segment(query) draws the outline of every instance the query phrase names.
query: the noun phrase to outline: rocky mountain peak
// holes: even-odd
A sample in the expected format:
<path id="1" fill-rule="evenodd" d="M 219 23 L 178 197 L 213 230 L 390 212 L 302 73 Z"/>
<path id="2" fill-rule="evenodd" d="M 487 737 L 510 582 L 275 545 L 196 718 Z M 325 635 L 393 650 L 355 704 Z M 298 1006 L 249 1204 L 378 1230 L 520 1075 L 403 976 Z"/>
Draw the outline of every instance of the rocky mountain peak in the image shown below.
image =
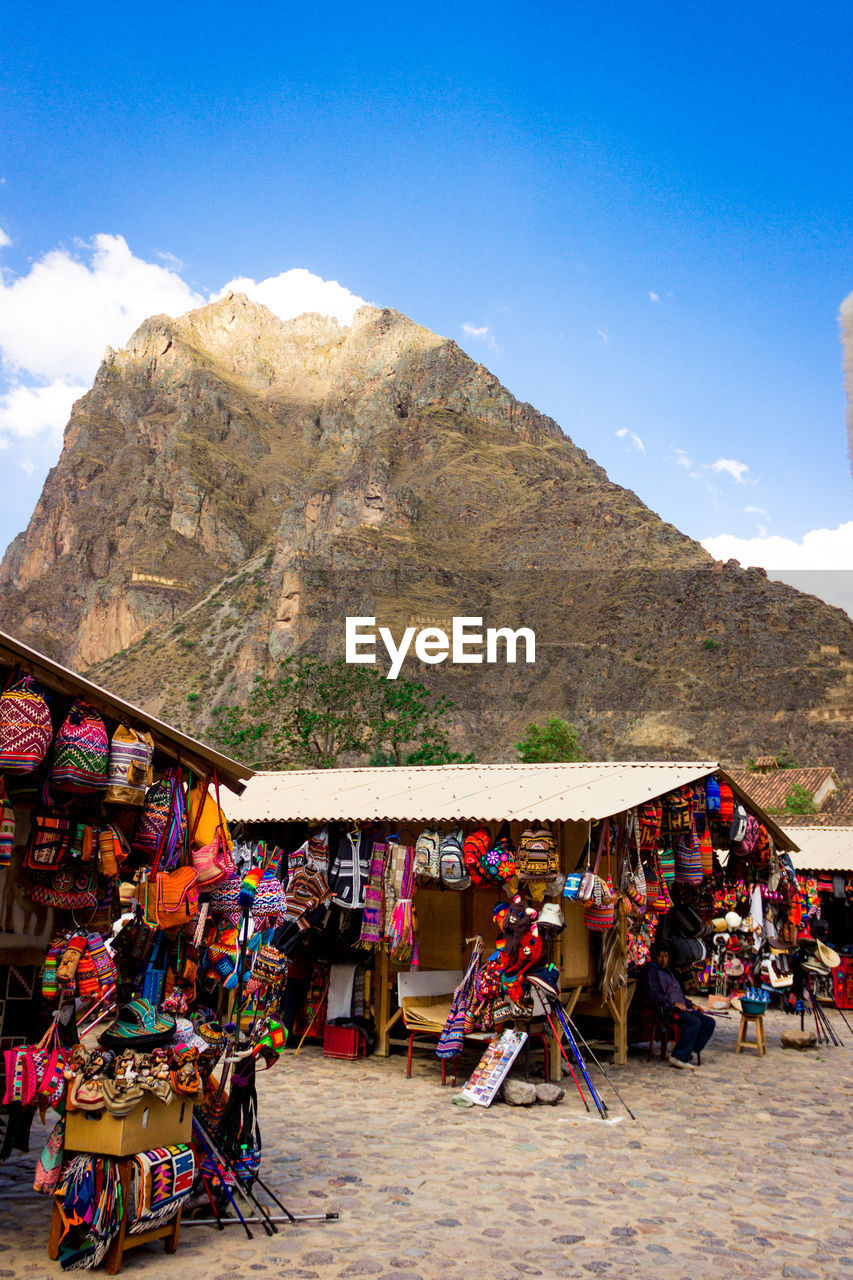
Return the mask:
<path id="1" fill-rule="evenodd" d="M 453 698 L 459 709 L 455 734 L 487 759 L 503 756 L 526 720 L 556 711 L 582 726 L 590 753 L 723 756 L 755 740 L 762 753 L 834 741 L 852 719 L 846 663 L 853 669 L 853 627 L 841 612 L 733 565 L 723 566 L 606 475 L 551 419 L 515 399 L 496 377 L 457 346 L 394 310 L 362 306 L 349 327 L 314 313 L 286 321 L 236 291 L 178 318 L 151 316 L 120 351 L 108 349 L 92 388 L 73 408 L 59 462 L 50 474 L 28 527 L 9 547 L 0 568 L 4 629 L 80 668 L 90 667 L 111 686 L 199 734 L 215 701 L 244 696 L 253 676 L 292 651 L 341 654 L 346 615 L 370 615 L 399 632 L 413 622 L 447 625 L 454 615 L 482 616 L 488 626 L 535 626 L 538 658 L 533 668 L 407 667 Z"/>

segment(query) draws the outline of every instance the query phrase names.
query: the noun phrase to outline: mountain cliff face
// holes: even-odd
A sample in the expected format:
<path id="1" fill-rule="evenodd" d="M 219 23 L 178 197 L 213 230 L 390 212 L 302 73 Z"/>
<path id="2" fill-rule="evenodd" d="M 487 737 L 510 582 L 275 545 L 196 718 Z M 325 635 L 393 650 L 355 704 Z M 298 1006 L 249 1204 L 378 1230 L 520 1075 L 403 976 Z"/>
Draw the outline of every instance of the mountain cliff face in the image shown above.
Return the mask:
<path id="1" fill-rule="evenodd" d="M 50 474 L 28 529 L 12 543 L 0 567 L 3 627 L 203 737 L 211 705 L 244 697 L 253 676 L 293 650 L 340 656 L 346 615 L 373 616 L 399 636 L 406 625 L 449 627 L 453 615 L 482 616 L 485 626 L 531 626 L 538 640 L 535 665 L 426 666 L 410 656 L 401 671 L 452 697 L 458 709 L 453 738 L 485 759 L 506 758 L 525 722 L 555 712 L 577 723 L 589 755 L 724 757 L 783 749 L 853 769 L 853 625 L 844 613 L 751 571 L 717 564 L 695 543 L 661 520 L 563 435 L 557 424 L 516 399 L 455 345 L 394 312 L 362 307 L 350 329 L 313 314 L 285 323 L 238 294 L 174 320 L 159 315 L 144 323 L 121 353 L 108 350 L 92 389 L 73 409 L 59 463 Z"/>

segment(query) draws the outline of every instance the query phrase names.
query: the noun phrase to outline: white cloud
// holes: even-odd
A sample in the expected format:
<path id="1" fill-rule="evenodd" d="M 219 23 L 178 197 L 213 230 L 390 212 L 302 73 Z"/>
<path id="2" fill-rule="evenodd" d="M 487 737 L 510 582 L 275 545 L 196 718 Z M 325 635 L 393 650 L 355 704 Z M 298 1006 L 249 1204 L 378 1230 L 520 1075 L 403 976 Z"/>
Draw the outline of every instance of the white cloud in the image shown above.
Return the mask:
<path id="1" fill-rule="evenodd" d="M 635 449 L 640 452 L 646 453 L 646 449 L 643 441 L 639 435 L 633 432 L 629 432 L 627 428 L 621 428 L 615 432 L 617 438 L 621 439 L 625 439 L 629 437 Z"/>
<path id="2" fill-rule="evenodd" d="M 258 282 L 246 277 L 234 278 L 212 297 L 211 301 L 231 291 L 244 293 L 250 298 L 266 306 L 283 320 L 291 319 L 306 312 L 315 312 L 336 318 L 341 325 L 350 326 L 356 311 L 366 304 L 364 299 L 352 293 L 336 281 L 325 280 L 303 268 L 296 268 Z"/>
<path id="3" fill-rule="evenodd" d="M 168 251 L 159 251 L 156 256 L 174 270 L 179 272 L 184 268 L 185 264 L 179 257 Z"/>
<path id="4" fill-rule="evenodd" d="M 489 325 L 477 326 L 469 322 L 465 322 L 460 326 L 463 333 L 468 337 L 481 338 L 487 338 L 491 336 Z"/>
<path id="5" fill-rule="evenodd" d="M 742 565 L 762 567 L 768 570 L 853 570 L 853 521 L 842 524 L 836 529 L 817 529 L 806 533 L 800 542 L 779 536 L 742 539 L 728 534 L 702 539 L 702 545 L 718 560 L 737 559 Z"/>
<path id="6" fill-rule="evenodd" d="M 658 303 L 660 300 L 660 295 L 653 291 L 649 291 L 649 299 L 654 303 Z"/>
<path id="7" fill-rule="evenodd" d="M 0 439 L 10 436 L 31 439 L 48 432 L 59 442 L 73 404 L 89 389 L 86 385 L 71 384 L 59 380 L 48 385 L 39 387 L 13 385 L 10 390 L 0 396 Z"/>
<path id="8" fill-rule="evenodd" d="M 36 465 L 30 458 L 26 457 L 19 461 L 20 468 L 24 471 L 27 476 L 31 476 L 37 469 Z"/>
<path id="9" fill-rule="evenodd" d="M 91 381 L 107 344 L 122 346 L 145 318 L 163 311 L 174 316 L 205 302 L 173 270 L 136 258 L 122 236 L 98 235 L 79 257 L 64 249 L 53 250 L 35 263 L 27 274 L 7 283 L 0 278 L 0 352 L 4 366 L 13 374 L 25 374 L 34 380 Z"/>
<path id="10" fill-rule="evenodd" d="M 686 452 L 681 447 L 676 447 L 675 452 L 675 460 L 678 465 L 690 471 L 693 467 L 693 461 Z"/>
<path id="11" fill-rule="evenodd" d="M 770 515 L 765 509 L 750 505 L 745 507 L 744 510 L 746 514 L 753 514 L 761 516 L 766 520 L 770 521 Z"/>
<path id="12" fill-rule="evenodd" d="M 0 248 L 5 247 L 11 244 L 11 240 L 7 233 L 0 226 Z"/>
<path id="13" fill-rule="evenodd" d="M 602 329 L 596 328 L 595 332 L 601 341 L 605 345 L 610 345 L 610 341 L 608 333 Z"/>
<path id="14" fill-rule="evenodd" d="M 749 465 L 732 459 L 718 458 L 710 467 L 715 473 L 720 474 L 724 473 L 729 475 L 736 483 L 746 483 L 746 474 L 749 470 Z"/>

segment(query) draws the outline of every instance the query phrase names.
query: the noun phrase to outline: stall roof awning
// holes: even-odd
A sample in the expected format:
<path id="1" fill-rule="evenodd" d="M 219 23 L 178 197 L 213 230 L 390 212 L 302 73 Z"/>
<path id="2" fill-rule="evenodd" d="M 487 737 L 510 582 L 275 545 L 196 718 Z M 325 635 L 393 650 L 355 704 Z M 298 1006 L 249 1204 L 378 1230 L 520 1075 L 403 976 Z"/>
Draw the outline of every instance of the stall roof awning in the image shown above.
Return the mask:
<path id="1" fill-rule="evenodd" d="M 14 667 L 19 665 L 45 686 L 71 697 L 84 697 L 105 714 L 132 727 L 149 729 L 159 749 L 173 758 L 178 758 L 196 773 L 210 773 L 215 768 L 221 783 L 236 793 L 242 792 L 246 781 L 254 775 L 252 769 L 222 754 L 120 698 L 0 630 L 0 665 Z"/>
<path id="2" fill-rule="evenodd" d="M 331 769 L 260 772 L 249 782 L 243 795 L 224 804 L 229 819 L 247 822 L 324 821 L 498 821 L 502 820 L 581 821 L 599 819 L 625 810 L 719 770 L 715 762 L 594 762 L 545 764 L 468 764 L 422 767 Z M 797 846 L 748 802 L 784 849 Z"/>
<path id="3" fill-rule="evenodd" d="M 853 826 L 846 827 L 798 827 L 789 829 L 788 835 L 796 838 L 800 848 L 798 855 L 794 861 L 797 871 L 853 872 Z"/>

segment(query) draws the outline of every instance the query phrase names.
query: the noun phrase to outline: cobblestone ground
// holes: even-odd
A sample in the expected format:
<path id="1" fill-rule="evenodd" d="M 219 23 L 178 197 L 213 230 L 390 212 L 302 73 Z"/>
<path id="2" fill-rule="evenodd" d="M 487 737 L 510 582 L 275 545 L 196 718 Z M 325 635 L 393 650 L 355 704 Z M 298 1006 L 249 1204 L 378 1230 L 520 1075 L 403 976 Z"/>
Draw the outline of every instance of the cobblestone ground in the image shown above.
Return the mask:
<path id="1" fill-rule="evenodd" d="M 847 1043 L 803 1054 L 780 1049 L 779 1033 L 792 1022 L 779 1014 L 769 1014 L 767 1057 L 734 1053 L 737 1020 L 721 1020 L 699 1071 L 687 1073 L 633 1052 L 628 1067 L 612 1074 L 638 1120 L 627 1119 L 612 1096 L 614 1124 L 587 1118 L 573 1085 L 558 1107 L 462 1109 L 451 1102 L 458 1090 L 441 1088 L 438 1061 L 424 1049 L 408 1082 L 403 1056 L 354 1062 L 325 1061 L 318 1047 L 285 1058 L 259 1083 L 265 1175 L 294 1213 L 340 1212 L 339 1221 L 303 1223 L 248 1241 L 240 1229 L 184 1228 L 178 1256 L 166 1259 L 159 1244 L 142 1247 L 127 1258 L 128 1274 L 213 1280 L 267 1273 L 298 1280 L 372 1276 L 380 1280 L 517 1280 L 521 1277 L 654 1277 L 664 1280 L 764 1277 L 853 1277 L 853 1190 L 850 1109 L 853 1098 L 853 1038 L 832 1014 Z M 45 1256 L 49 1203 L 27 1192 L 37 1152 L 7 1163 L 0 1174 L 0 1278 L 58 1276 L 61 1270 Z"/>

